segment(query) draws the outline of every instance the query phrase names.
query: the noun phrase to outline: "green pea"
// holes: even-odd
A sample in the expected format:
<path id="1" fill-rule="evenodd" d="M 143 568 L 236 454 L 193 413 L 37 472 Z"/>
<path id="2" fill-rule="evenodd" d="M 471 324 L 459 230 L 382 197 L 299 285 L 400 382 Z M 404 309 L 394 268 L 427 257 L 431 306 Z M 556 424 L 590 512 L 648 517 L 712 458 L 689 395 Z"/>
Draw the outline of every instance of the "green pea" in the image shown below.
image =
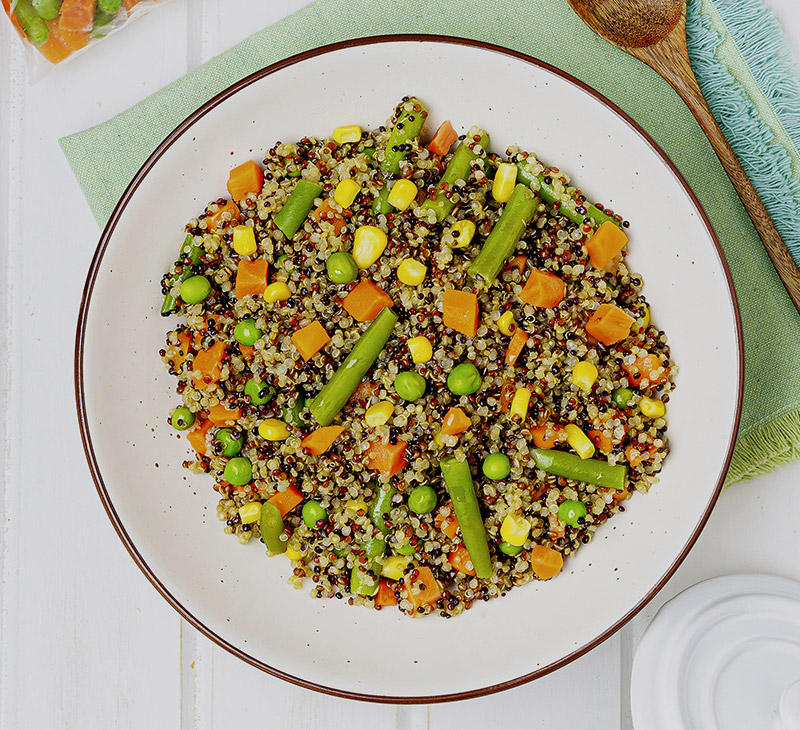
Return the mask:
<path id="1" fill-rule="evenodd" d="M 173 412 L 171 418 L 171 425 L 176 429 L 181 431 L 186 430 L 192 426 L 195 421 L 195 417 L 191 410 L 184 406 L 179 406 Z"/>
<path id="2" fill-rule="evenodd" d="M 415 551 L 415 547 L 409 544 L 405 544 L 398 548 L 396 552 L 402 555 L 413 555 Z"/>
<path id="3" fill-rule="evenodd" d="M 373 574 L 360 568 L 355 564 L 351 570 L 350 592 L 359 595 L 372 596 L 376 594 L 379 588 L 379 579 Z"/>
<path id="4" fill-rule="evenodd" d="M 575 528 L 579 527 L 579 519 L 584 518 L 587 514 L 587 508 L 585 504 L 579 501 L 571 500 L 566 500 L 559 505 L 558 514 L 559 519 L 568 525 Z"/>
<path id="5" fill-rule="evenodd" d="M 451 371 L 447 379 L 447 386 L 455 395 L 469 395 L 474 393 L 480 388 L 482 381 L 480 373 L 475 365 L 469 361 L 458 365 Z"/>
<path id="6" fill-rule="evenodd" d="M 398 396 L 409 402 L 413 402 L 422 397 L 426 389 L 427 383 L 424 377 L 418 373 L 413 371 L 402 371 L 396 376 L 394 382 L 394 386 Z"/>
<path id="7" fill-rule="evenodd" d="M 318 522 L 327 520 L 328 516 L 326 511 L 322 506 L 320 502 L 315 500 L 309 500 L 303 505 L 302 512 L 302 517 L 306 525 L 310 529 L 315 529 Z"/>
<path id="8" fill-rule="evenodd" d="M 244 390 L 245 394 L 249 396 L 251 403 L 255 405 L 263 405 L 270 402 L 275 397 L 275 388 L 269 384 L 259 381 L 258 382 L 254 376 L 246 382 Z"/>
<path id="9" fill-rule="evenodd" d="M 188 278 L 181 283 L 180 290 L 180 298 L 187 304 L 195 304 L 201 302 L 207 298 L 211 292 L 211 283 L 204 275 L 196 275 Z"/>
<path id="10" fill-rule="evenodd" d="M 514 556 L 518 554 L 523 550 L 523 546 L 519 546 L 513 545 L 505 541 L 502 541 L 499 546 L 500 551 L 505 554 L 509 556 Z"/>
<path id="11" fill-rule="evenodd" d="M 230 459 L 225 466 L 223 475 L 225 480 L 233 486 L 243 486 L 249 483 L 252 478 L 252 463 L 246 458 L 238 456 Z"/>
<path id="12" fill-rule="evenodd" d="M 222 446 L 221 455 L 228 458 L 236 456 L 241 450 L 244 443 L 244 439 L 242 435 L 235 436 L 234 430 L 229 428 L 219 429 L 215 436 L 216 441 Z"/>
<path id="13" fill-rule="evenodd" d="M 435 490 L 431 486 L 421 485 L 414 488 L 410 494 L 408 500 L 408 506 L 411 511 L 417 514 L 427 514 L 431 512 L 435 509 L 437 502 L 437 495 Z"/>
<path id="14" fill-rule="evenodd" d="M 55 20 L 58 16 L 61 4 L 61 0 L 32 0 L 32 5 L 40 17 L 44 20 L 48 21 Z"/>
<path id="15" fill-rule="evenodd" d="M 347 252 L 337 252 L 330 255 L 326 262 L 326 269 L 328 277 L 333 283 L 340 284 L 347 284 L 355 280 L 358 274 L 358 267 L 352 255 Z"/>
<path id="16" fill-rule="evenodd" d="M 97 7 L 102 11 L 110 14 L 114 14 L 118 12 L 121 8 L 123 4 L 122 0 L 97 0 Z"/>
<path id="17" fill-rule="evenodd" d="M 251 318 L 240 321 L 234 328 L 234 338 L 241 344 L 247 346 L 252 346 L 262 335 L 262 331 L 257 327 L 254 319 Z"/>
<path id="18" fill-rule="evenodd" d="M 633 391 L 629 388 L 625 387 L 621 387 L 614 390 L 612 394 L 612 401 L 620 408 L 626 408 L 629 406 L 634 395 Z"/>
<path id="19" fill-rule="evenodd" d="M 494 453 L 487 456 L 483 462 L 482 469 L 484 475 L 488 478 L 494 480 L 499 480 L 504 479 L 510 474 L 511 468 L 510 460 L 505 454 L 499 453 Z"/>

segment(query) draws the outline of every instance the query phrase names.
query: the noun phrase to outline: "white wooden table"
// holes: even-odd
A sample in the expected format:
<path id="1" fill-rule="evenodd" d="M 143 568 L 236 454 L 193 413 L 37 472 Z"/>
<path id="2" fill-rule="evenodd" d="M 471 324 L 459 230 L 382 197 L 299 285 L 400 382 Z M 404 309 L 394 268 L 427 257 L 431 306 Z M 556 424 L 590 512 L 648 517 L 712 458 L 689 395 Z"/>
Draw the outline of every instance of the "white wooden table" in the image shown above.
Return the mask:
<path id="1" fill-rule="evenodd" d="M 800 463 L 724 492 L 697 546 L 657 598 L 619 633 L 578 661 L 529 685 L 499 695 L 448 705 L 405 707 L 373 705 L 324 696 L 284 683 L 233 658 L 182 621 L 137 569 L 114 532 L 97 497 L 83 456 L 74 408 L 72 363 L 74 331 L 83 280 L 99 233 L 56 141 L 59 137 L 103 121 L 250 34 L 305 5 L 309 0 L 174 0 L 89 55 L 75 60 L 67 70 L 31 87 L 27 84 L 23 55 L 8 22 L 0 23 L 0 244 L 2 351 L 0 394 L 3 403 L 0 556 L 0 728 L 80 728 L 159 728 L 221 730 L 251 723 L 274 728 L 467 728 L 494 727 L 619 729 L 631 727 L 628 690 L 631 664 L 637 641 L 659 606 L 680 590 L 707 577 L 736 572 L 766 572 L 800 580 L 800 483 Z M 796 58 L 800 58 L 800 8 L 794 0 L 768 0 L 788 33 Z M 141 60 L 140 44 L 152 49 L 145 64 Z"/>

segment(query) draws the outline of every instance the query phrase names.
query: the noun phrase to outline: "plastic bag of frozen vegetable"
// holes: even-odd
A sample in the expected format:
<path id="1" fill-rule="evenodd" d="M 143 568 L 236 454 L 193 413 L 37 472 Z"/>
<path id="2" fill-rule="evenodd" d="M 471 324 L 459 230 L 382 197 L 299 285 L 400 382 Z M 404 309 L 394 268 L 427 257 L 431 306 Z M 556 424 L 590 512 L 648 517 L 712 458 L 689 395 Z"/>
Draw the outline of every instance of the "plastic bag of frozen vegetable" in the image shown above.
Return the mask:
<path id="1" fill-rule="evenodd" d="M 0 0 L 8 16 L 25 43 L 31 82 L 42 78 L 49 70 L 89 48 L 152 8 L 169 0 Z"/>

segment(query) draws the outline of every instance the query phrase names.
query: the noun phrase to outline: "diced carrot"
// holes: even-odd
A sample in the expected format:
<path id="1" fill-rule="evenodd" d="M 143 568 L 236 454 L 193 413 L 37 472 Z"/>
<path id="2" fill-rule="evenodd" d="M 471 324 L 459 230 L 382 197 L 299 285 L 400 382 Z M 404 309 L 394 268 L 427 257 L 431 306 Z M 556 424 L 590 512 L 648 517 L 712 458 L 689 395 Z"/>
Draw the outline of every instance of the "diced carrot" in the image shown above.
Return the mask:
<path id="1" fill-rule="evenodd" d="M 63 28 L 59 28 L 59 34 L 68 47 L 74 51 L 82 49 L 89 43 L 91 36 L 89 31 L 74 31 Z"/>
<path id="2" fill-rule="evenodd" d="M 215 213 L 207 214 L 206 219 L 208 232 L 215 232 L 223 222 L 222 218 L 225 213 L 230 214 L 230 223 L 240 222 L 241 216 L 238 206 L 231 200 L 226 200 L 224 204 L 220 205 Z"/>
<path id="3" fill-rule="evenodd" d="M 330 341 L 330 337 L 325 329 L 317 319 L 310 323 L 310 324 L 295 331 L 291 338 L 292 342 L 295 346 L 305 361 L 307 361 L 323 348 Z"/>
<path id="4" fill-rule="evenodd" d="M 199 389 L 204 389 L 210 385 L 217 382 L 221 376 L 221 364 L 225 356 L 226 350 L 224 342 L 216 340 L 210 348 L 201 350 L 196 354 L 192 366 L 192 373 L 195 383 L 195 387 Z"/>
<path id="5" fill-rule="evenodd" d="M 141 1 L 139 0 L 124 0 L 123 6 L 126 11 L 129 11 Z"/>
<path id="6" fill-rule="evenodd" d="M 351 397 L 350 400 L 361 405 L 365 405 L 372 398 L 377 395 L 381 387 L 375 382 L 363 379 L 356 388 Z"/>
<path id="7" fill-rule="evenodd" d="M 262 295 L 267 285 L 268 273 L 268 262 L 264 259 L 257 259 L 253 261 L 241 259 L 238 264 L 236 276 L 235 289 L 235 295 L 237 299 L 242 299 L 247 296 L 253 296 Z"/>
<path id="8" fill-rule="evenodd" d="M 592 265 L 599 269 L 604 269 L 625 246 L 628 242 L 628 238 L 621 228 L 609 221 L 604 221 L 595 231 L 586 244 L 586 248 Z"/>
<path id="9" fill-rule="evenodd" d="M 331 204 L 330 199 L 325 199 L 322 204 L 313 210 L 310 217 L 318 223 L 325 221 L 329 222 L 332 226 L 334 235 L 339 236 L 345 225 L 345 218 Z"/>
<path id="10" fill-rule="evenodd" d="M 460 407 L 451 407 L 446 414 L 443 420 L 443 424 L 440 433 L 448 435 L 457 435 L 467 430 L 471 425 L 471 420 Z"/>
<path id="11" fill-rule="evenodd" d="M 655 446 L 651 444 L 646 446 L 643 444 L 635 443 L 629 445 L 625 450 L 625 454 L 628 461 L 631 466 L 638 466 L 644 461 L 650 460 L 652 456 L 657 450 Z"/>
<path id="12" fill-rule="evenodd" d="M 515 268 L 519 271 L 520 275 L 524 272 L 528 259 L 528 257 L 524 254 L 516 254 L 508 263 L 505 268 L 508 269 Z"/>
<path id="13" fill-rule="evenodd" d="M 516 384 L 512 381 L 505 381 L 501 387 L 501 391 L 499 401 L 500 412 L 503 413 L 507 412 L 516 392 Z"/>
<path id="14" fill-rule="evenodd" d="M 255 347 L 240 344 L 239 347 L 241 353 L 243 357 L 247 360 L 251 359 L 253 355 Z"/>
<path id="15" fill-rule="evenodd" d="M 470 558 L 469 553 L 463 544 L 458 546 L 455 550 L 449 553 L 448 557 L 448 561 L 455 570 L 466 575 L 475 575 L 475 571 Z"/>
<path id="16" fill-rule="evenodd" d="M 627 487 L 619 491 L 616 489 L 610 490 L 612 493 L 612 499 L 617 502 L 621 502 L 628 498 L 630 493 Z"/>
<path id="17" fill-rule="evenodd" d="M 392 307 L 394 303 L 391 297 L 382 289 L 371 281 L 362 279 L 347 295 L 342 303 L 343 308 L 355 319 L 360 322 L 371 321 L 386 307 Z"/>
<path id="18" fill-rule="evenodd" d="M 367 464 L 369 468 L 377 472 L 385 478 L 390 478 L 408 465 L 405 455 L 407 446 L 407 442 L 398 440 L 395 444 L 380 442 L 370 444 L 367 454 L 368 460 Z"/>
<path id="19" fill-rule="evenodd" d="M 263 173 L 260 167 L 252 160 L 248 161 L 234 168 L 230 171 L 227 183 L 227 189 L 234 201 L 238 202 L 246 198 L 248 194 L 252 193 L 257 194 L 261 192 L 263 181 Z"/>
<path id="20" fill-rule="evenodd" d="M 276 492 L 267 501 L 278 507 L 283 518 L 298 505 L 303 501 L 303 494 L 293 486 L 289 485 L 285 490 Z"/>
<path id="21" fill-rule="evenodd" d="M 450 513 L 447 517 L 440 513 L 435 516 L 435 525 L 450 539 L 455 539 L 459 528 L 458 522 L 453 512 L 452 504 L 450 507 Z"/>
<path id="22" fill-rule="evenodd" d="M 612 451 L 614 443 L 612 436 L 606 430 L 587 430 L 587 436 L 600 451 L 608 453 Z"/>
<path id="23" fill-rule="evenodd" d="M 587 333 L 603 344 L 607 346 L 623 340 L 629 335 L 630 329 L 635 320 L 614 304 L 601 304 L 586 324 L 585 328 Z"/>
<path id="24" fill-rule="evenodd" d="M 73 48 L 64 38 L 58 28 L 58 19 L 46 22 L 49 32 L 48 40 L 36 48 L 46 59 L 52 63 L 59 63 L 72 54 Z"/>
<path id="25" fill-rule="evenodd" d="M 566 432 L 562 427 L 550 422 L 546 422 L 530 430 L 535 444 L 538 448 L 547 449 L 552 449 L 559 443 L 566 441 L 567 436 Z"/>
<path id="26" fill-rule="evenodd" d="M 439 127 L 428 145 L 428 149 L 435 154 L 442 156 L 447 154 L 454 142 L 458 139 L 458 135 L 453 128 L 449 120 L 445 120 Z"/>
<path id="27" fill-rule="evenodd" d="M 395 594 L 395 590 L 389 582 L 385 580 L 380 580 L 379 583 L 378 591 L 375 597 L 375 606 L 390 606 L 397 605 L 397 598 Z"/>
<path id="28" fill-rule="evenodd" d="M 520 328 L 516 328 L 509 344 L 505 359 L 506 363 L 510 366 L 513 366 L 523 351 L 529 339 L 529 335 Z"/>
<path id="29" fill-rule="evenodd" d="M 311 454 L 318 455 L 325 453 L 344 430 L 343 426 L 332 425 L 316 429 L 304 437 L 301 443 L 302 448 Z"/>
<path id="30" fill-rule="evenodd" d="M 178 353 L 172 358 L 173 367 L 178 373 L 186 360 L 188 355 L 191 351 L 192 337 L 189 329 L 184 329 L 178 333 L 177 337 L 178 341 Z"/>
<path id="31" fill-rule="evenodd" d="M 473 293 L 452 289 L 446 289 L 443 296 L 443 322 L 445 326 L 469 337 L 474 337 L 477 331 L 479 310 L 477 296 Z"/>
<path id="32" fill-rule="evenodd" d="M 91 31 L 93 26 L 95 7 L 95 0 L 63 0 L 58 16 L 59 28 L 62 32 L 67 31 L 81 31 L 86 32 Z"/>
<path id="33" fill-rule="evenodd" d="M 531 551 L 529 559 L 529 564 L 536 575 L 542 580 L 546 580 L 552 578 L 560 572 L 563 566 L 563 557 L 561 553 L 551 548 L 541 545 L 535 545 Z"/>
<path id="34" fill-rule="evenodd" d="M 211 421 L 203 418 L 199 413 L 196 418 L 195 424 L 192 429 L 187 432 L 187 438 L 194 449 L 199 456 L 205 456 L 207 452 L 207 445 L 206 440 L 207 434 L 213 425 Z"/>
<path id="35" fill-rule="evenodd" d="M 530 274 L 526 283 L 519 296 L 522 301 L 536 307 L 547 308 L 556 307 L 564 298 L 566 289 L 563 280 L 551 272 L 534 269 Z"/>
<path id="36" fill-rule="evenodd" d="M 414 611 L 421 606 L 433 603 L 440 598 L 442 594 L 442 590 L 435 578 L 430 568 L 426 566 L 421 566 L 403 576 L 409 602 L 411 601 Z M 412 575 L 416 576 L 412 579 Z"/>
<path id="37" fill-rule="evenodd" d="M 12 12 L 10 6 L 10 0 L 0 0 L 4 9 L 6 13 L 9 17 L 13 25 L 16 29 L 19 35 L 24 38 L 26 37 L 24 31 L 17 18 L 15 13 Z"/>
<path id="38" fill-rule="evenodd" d="M 640 387 L 642 379 L 647 379 L 650 386 L 662 385 L 667 382 L 667 368 L 662 365 L 662 361 L 656 356 L 652 354 L 647 354 L 642 356 L 637 357 L 633 363 L 624 363 L 623 368 L 627 373 L 630 384 L 634 387 Z"/>
<path id="39" fill-rule="evenodd" d="M 220 427 L 233 426 L 241 417 L 241 408 L 230 409 L 219 403 L 209 408 L 209 420 L 215 425 Z"/>

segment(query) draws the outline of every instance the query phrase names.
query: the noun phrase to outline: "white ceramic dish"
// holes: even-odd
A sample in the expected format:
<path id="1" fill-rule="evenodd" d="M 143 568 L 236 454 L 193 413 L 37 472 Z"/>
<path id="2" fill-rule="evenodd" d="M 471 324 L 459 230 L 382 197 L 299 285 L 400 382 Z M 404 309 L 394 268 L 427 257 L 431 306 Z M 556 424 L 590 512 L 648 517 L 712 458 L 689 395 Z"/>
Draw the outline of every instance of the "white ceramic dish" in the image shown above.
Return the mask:
<path id="1" fill-rule="evenodd" d="M 161 145 L 128 189 L 105 230 L 88 278 L 79 326 L 76 357 L 79 412 L 88 459 L 108 514 L 133 557 L 164 596 L 201 631 L 246 661 L 294 682 L 344 696 L 397 702 L 457 699 L 513 686 L 557 668 L 608 637 L 648 601 L 680 563 L 705 522 L 721 486 L 737 429 L 742 380 L 740 332 L 731 282 L 706 216 L 674 167 L 633 122 L 593 92 L 557 71 L 516 54 L 460 40 L 402 37 L 355 42 L 308 53 L 245 80 L 198 111 Z M 191 476 L 180 465 L 187 456 L 187 441 L 166 425 L 166 413 L 176 402 L 174 383 L 157 357 L 169 324 L 159 316 L 161 275 L 174 257 L 186 221 L 223 193 L 229 168 L 248 158 L 258 159 L 275 140 L 293 140 L 304 134 L 324 135 L 343 123 L 382 125 L 401 96 L 414 93 L 427 102 L 434 120 L 451 119 L 459 128 L 479 124 L 490 132 L 495 150 L 516 142 L 570 173 L 587 192 L 631 219 L 631 262 L 644 277 L 655 320 L 667 332 L 679 369 L 678 388 L 669 405 L 671 453 L 658 486 L 646 497 L 634 496 L 626 512 L 608 523 L 557 579 L 516 589 L 504 599 L 478 605 L 454 620 L 410 620 L 397 612 L 354 609 L 339 601 L 318 601 L 285 585 L 290 563 L 282 558 L 268 559 L 256 543 L 244 548 L 223 533 L 215 515 L 216 495 L 207 476 Z"/>

